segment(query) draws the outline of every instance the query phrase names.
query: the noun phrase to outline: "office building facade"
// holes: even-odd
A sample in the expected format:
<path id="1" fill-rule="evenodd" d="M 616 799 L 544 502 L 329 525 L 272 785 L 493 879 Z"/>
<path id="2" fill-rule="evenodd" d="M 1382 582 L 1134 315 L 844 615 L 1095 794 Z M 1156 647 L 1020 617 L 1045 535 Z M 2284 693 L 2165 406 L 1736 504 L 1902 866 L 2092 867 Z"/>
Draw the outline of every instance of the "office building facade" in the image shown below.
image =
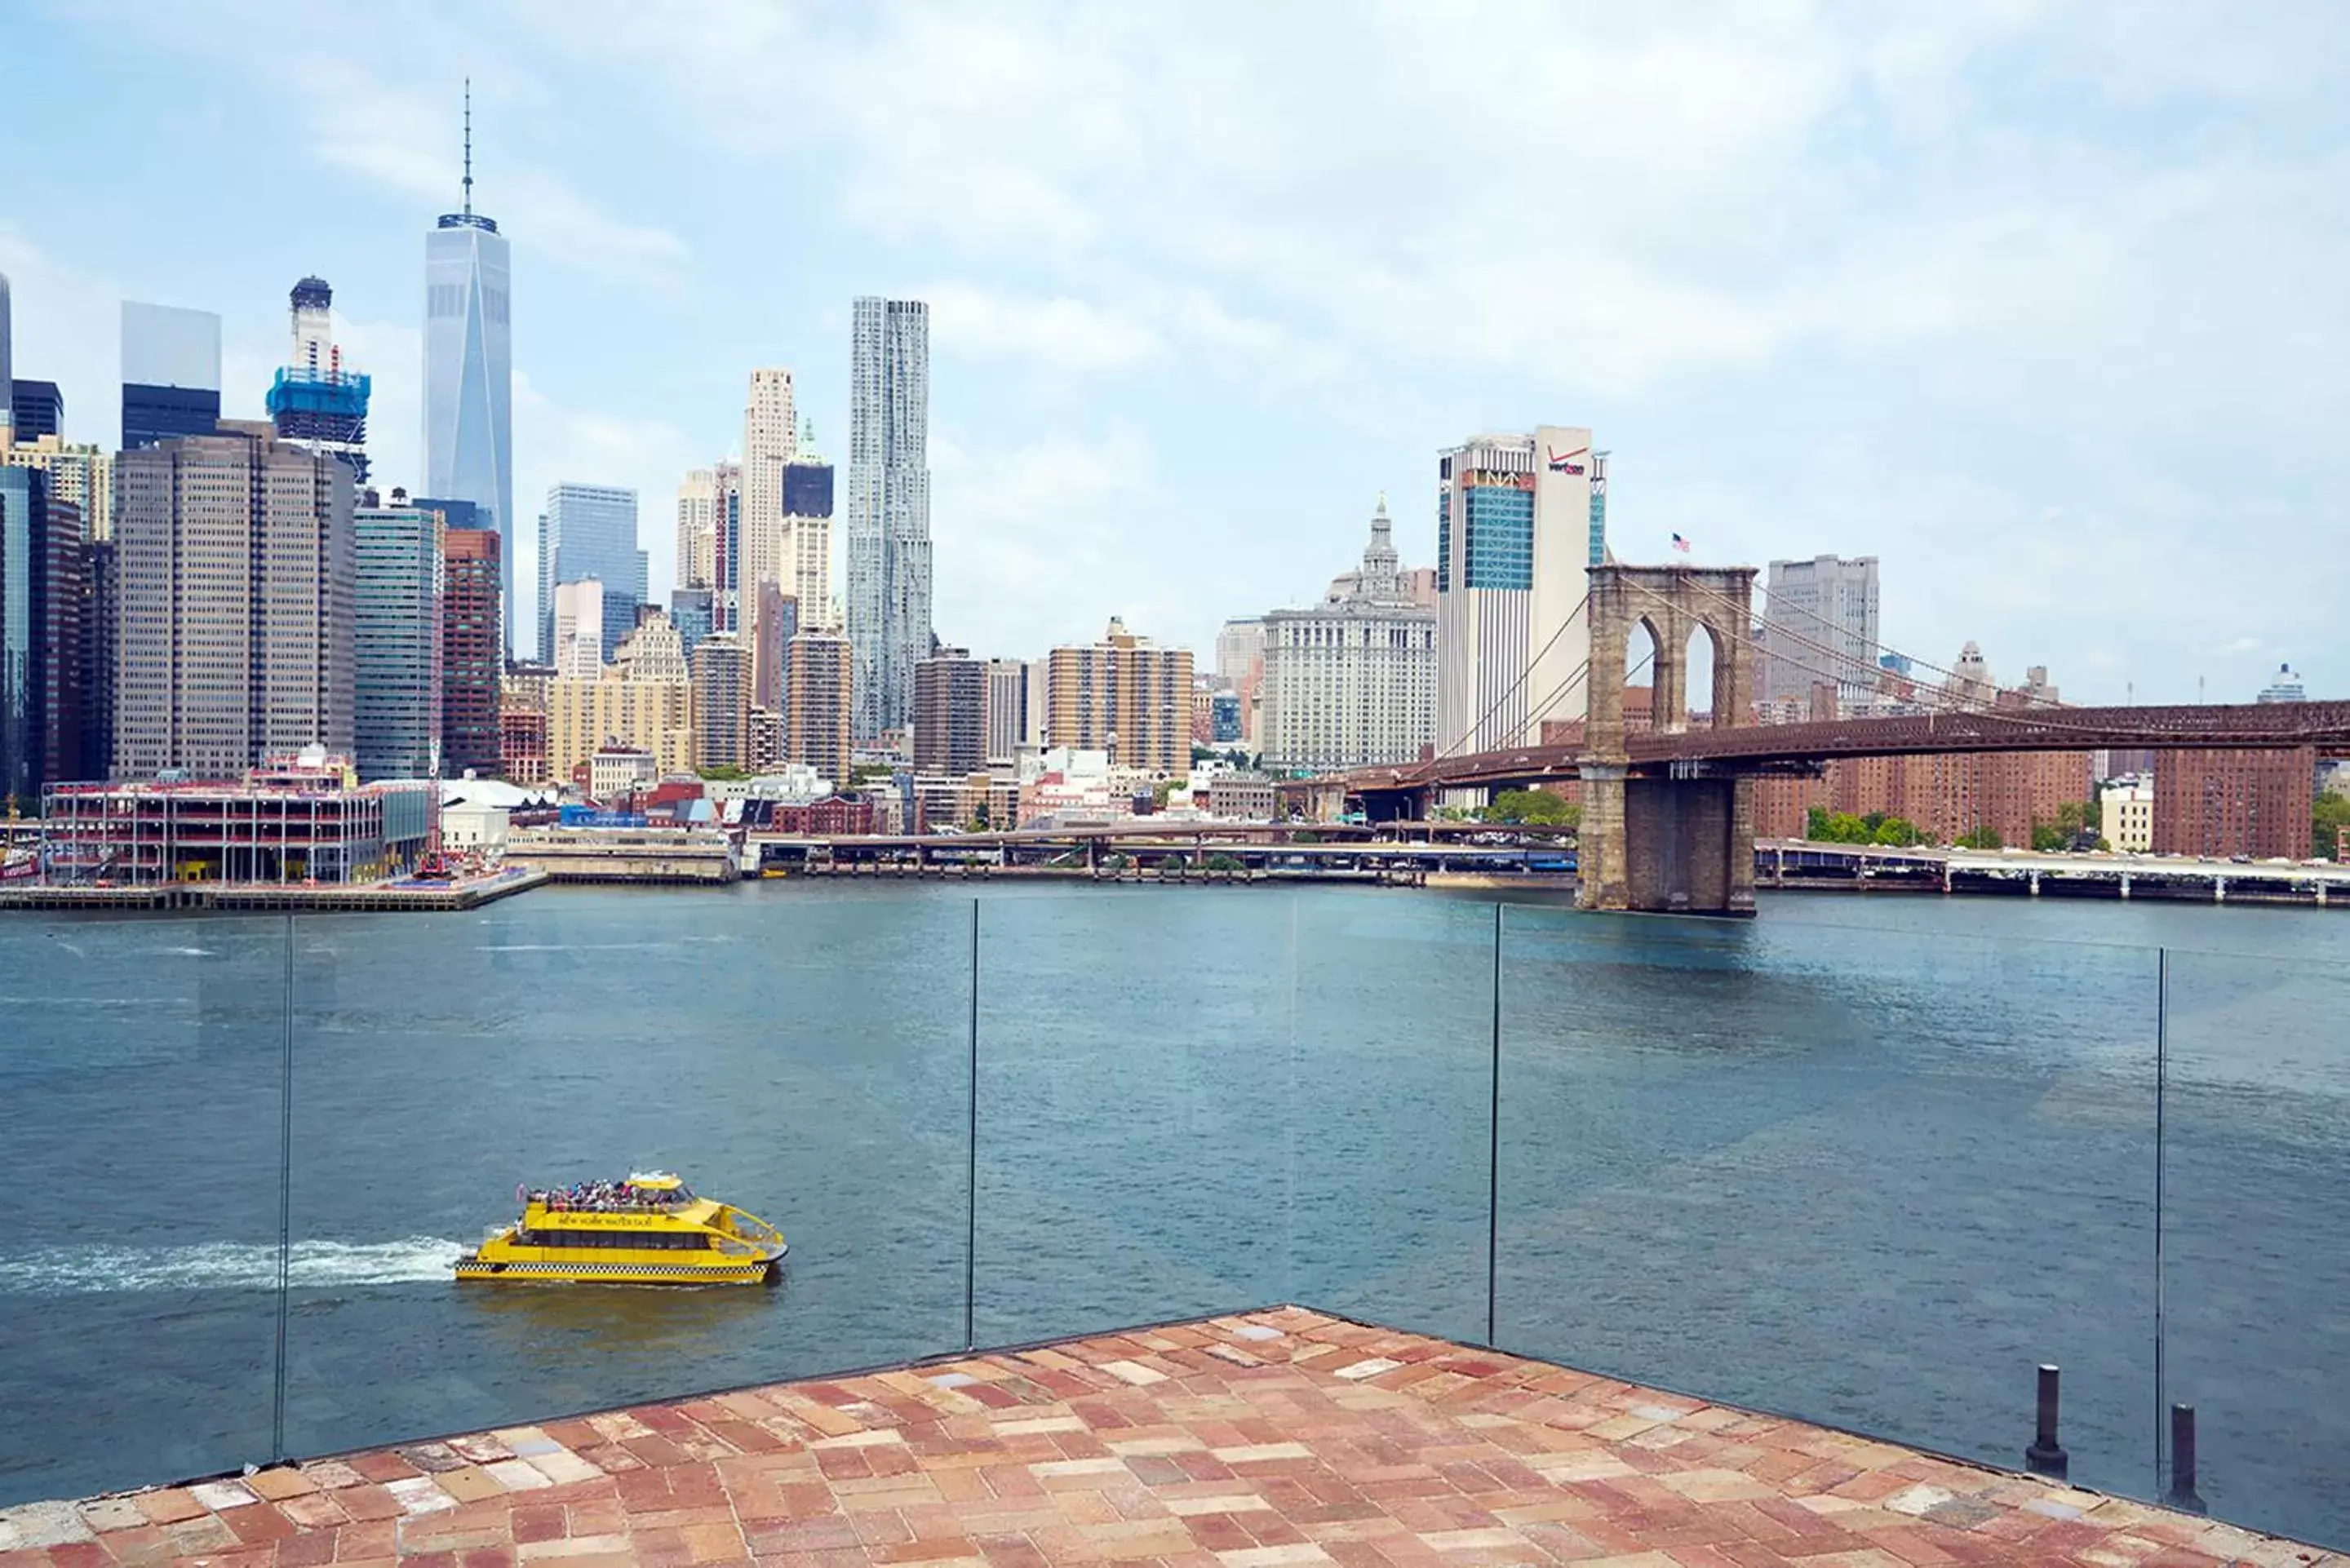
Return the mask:
<path id="1" fill-rule="evenodd" d="M 1046 742 L 1052 748 L 1106 751 L 1111 765 L 1164 775 L 1180 782 L 1190 773 L 1192 657 L 1189 649 L 1161 648 L 1130 632 L 1119 618 L 1112 618 L 1102 639 L 1092 645 L 1055 648 L 1048 656 Z"/>
<path id="2" fill-rule="evenodd" d="M 694 768 L 691 676 L 674 629 L 666 616 L 656 612 L 625 639 L 612 664 L 589 676 L 558 672 L 548 683 L 547 753 L 549 771 L 557 781 L 573 778 L 575 771 L 610 742 L 651 754 L 658 774 L 685 773 Z"/>
<path id="3" fill-rule="evenodd" d="M 795 456 L 784 466 L 785 545 L 781 561 L 789 579 L 783 583 L 785 593 L 795 600 L 803 624 L 833 628 L 838 619 L 833 602 L 831 559 L 832 522 L 836 490 L 834 467 L 815 452 L 812 436 L 804 432 Z"/>
<path id="4" fill-rule="evenodd" d="M 681 587 L 672 589 L 669 612 L 689 659 L 699 641 L 712 633 L 712 593 L 708 587 Z"/>
<path id="5" fill-rule="evenodd" d="M 740 489 L 739 554 L 735 585 L 746 615 L 744 629 L 756 634 L 764 585 L 774 583 L 781 592 L 791 592 L 795 583 L 783 499 L 785 468 L 795 453 L 797 431 L 791 371 L 781 368 L 753 370 L 744 414 Z"/>
<path id="6" fill-rule="evenodd" d="M 804 631 L 792 639 L 785 720 L 785 759 L 810 766 L 821 776 L 845 786 L 849 775 L 856 661 L 848 639 L 834 632 Z"/>
<path id="7" fill-rule="evenodd" d="M 442 549 L 441 516 L 431 509 L 399 504 L 354 508 L 353 660 L 353 760 L 362 781 L 430 776 L 439 760 L 442 729 Z"/>
<path id="8" fill-rule="evenodd" d="M 983 770 L 987 764 L 989 666 L 962 649 L 944 648 L 916 665 L 914 706 L 911 717 L 911 749 L 914 771 L 919 775 L 964 776 Z"/>
<path id="9" fill-rule="evenodd" d="M 991 767 L 1013 767 L 1023 746 L 1042 747 L 1044 696 L 1041 680 L 1031 680 L 1035 668 L 1030 661 L 1013 659 L 996 659 L 986 661 L 986 695 L 984 762 Z"/>
<path id="10" fill-rule="evenodd" d="M 592 680 L 605 664 L 603 586 L 598 579 L 589 578 L 560 585 L 554 590 L 555 611 L 551 665 L 559 676 Z"/>
<path id="11" fill-rule="evenodd" d="M 221 318 L 214 313 L 127 301 L 120 306 L 121 359 L 121 450 L 130 451 L 178 437 L 210 434 L 221 420 Z"/>
<path id="12" fill-rule="evenodd" d="M 511 266 L 509 244 L 494 219 L 473 211 L 468 100 L 463 208 L 442 215 L 426 237 L 425 271 L 424 394 L 426 490 L 432 495 L 471 501 L 481 512 L 479 524 L 500 535 L 501 602 L 508 622 L 504 639 L 511 649 L 520 643 L 524 627 L 515 596 L 514 572 L 520 545 L 513 505 L 511 363 Z"/>
<path id="13" fill-rule="evenodd" d="M 798 600 L 769 582 L 760 584 L 754 623 L 755 628 L 747 643 L 753 656 L 751 703 L 762 709 L 781 711 L 787 693 L 790 640 L 802 629 L 803 618 Z"/>
<path id="14" fill-rule="evenodd" d="M 349 469 L 335 459 L 279 441 L 265 424 L 230 422 L 213 435 L 183 438 L 123 453 L 118 464 L 116 547 L 119 649 L 114 759 L 116 777 L 144 778 L 176 768 L 207 778 L 235 778 L 265 755 L 294 753 L 315 743 L 343 756 L 354 749 L 353 493 Z"/>
<path id="15" fill-rule="evenodd" d="M 860 740 L 904 727 L 911 706 L 913 667 L 931 651 L 932 584 L 927 460 L 928 316 L 923 302 L 861 296 L 852 306 L 851 425 L 844 505 L 847 543 L 846 631 L 856 659 L 853 730 Z"/>
<path id="16" fill-rule="evenodd" d="M 114 455 L 92 444 L 66 442 L 57 435 L 49 434 L 0 444 L 0 463 L 42 470 L 49 473 L 52 498 L 75 506 L 81 514 L 86 538 L 94 542 L 110 541 L 113 535 Z"/>
<path id="17" fill-rule="evenodd" d="M 1443 754 L 1496 749 L 1538 736 L 1542 722 L 1580 720 L 1585 714 L 1589 620 L 1584 612 L 1591 540 L 1592 431 L 1581 427 L 1545 427 L 1527 435 L 1482 434 L 1440 455 L 1437 580 L 1439 659 L 1436 744 Z"/>
<path id="18" fill-rule="evenodd" d="M 649 564 L 646 552 L 638 547 L 638 497 L 635 490 L 565 482 L 549 488 L 540 526 L 541 579 L 556 587 L 593 578 L 600 583 L 604 620 L 600 654 L 605 662 L 614 658 L 620 641 L 637 626 L 639 607 L 649 600 Z M 539 646 L 543 662 L 554 660 L 554 627 L 551 603 L 540 627 Z"/>
<path id="19" fill-rule="evenodd" d="M 57 382 L 16 378 L 7 397 L 11 416 L 6 439 L 20 442 L 32 442 L 45 436 L 59 437 L 64 431 L 65 400 Z"/>
<path id="20" fill-rule="evenodd" d="M 485 777 L 505 771 L 506 753 L 502 726 L 504 646 L 503 537 L 491 528 L 444 526 L 442 536 L 442 587 L 440 622 L 442 672 L 442 765 L 444 775 L 461 777 L 468 768 Z"/>
<path id="21" fill-rule="evenodd" d="M 1317 772 L 1418 760 L 1434 736 L 1438 669 L 1438 614 L 1413 603 L 1403 582 L 1384 499 L 1370 522 L 1370 536 L 1358 571 L 1340 579 L 1323 604 L 1308 608 L 1276 610 L 1262 618 L 1264 631 L 1262 732 L 1263 760 L 1269 767 Z M 1206 717 L 1209 740 L 1216 735 L 1212 694 Z"/>
<path id="22" fill-rule="evenodd" d="M 2098 793 L 2100 835 L 2113 851 L 2141 855 L 2153 849 L 2154 788 L 2148 784 L 2133 781 L 2110 784 Z"/>
<path id="23" fill-rule="evenodd" d="M 46 785 L 89 776 L 84 746 L 93 680 L 88 620 L 94 607 L 86 576 L 88 562 L 79 510 L 53 495 L 50 475 L 41 470 L 0 465 L 0 812 L 35 813 Z"/>
<path id="24" fill-rule="evenodd" d="M 1849 559 L 1825 554 L 1808 561 L 1773 560 L 1768 564 L 1762 618 L 1765 674 L 1760 701 L 1772 701 L 1809 698 L 1814 685 L 1833 680 L 1840 705 L 1866 703 L 1877 694 L 1880 672 L 1877 558 L 1869 556 Z"/>
<path id="25" fill-rule="evenodd" d="M 716 587 L 717 510 L 718 492 L 714 470 L 698 469 L 689 472 L 676 493 L 676 576 L 679 588 L 710 590 Z"/>
<path id="26" fill-rule="evenodd" d="M 695 768 L 705 773 L 723 768 L 744 768 L 750 762 L 751 652 L 735 634 L 723 633 L 702 638 L 691 655 Z"/>

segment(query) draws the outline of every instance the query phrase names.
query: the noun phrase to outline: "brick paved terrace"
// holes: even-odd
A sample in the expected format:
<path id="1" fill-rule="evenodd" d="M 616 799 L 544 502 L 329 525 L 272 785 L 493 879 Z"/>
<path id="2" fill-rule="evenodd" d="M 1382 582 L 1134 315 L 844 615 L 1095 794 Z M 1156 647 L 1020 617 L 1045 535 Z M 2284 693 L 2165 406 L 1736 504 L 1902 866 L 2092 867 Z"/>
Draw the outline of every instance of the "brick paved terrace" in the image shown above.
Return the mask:
<path id="1" fill-rule="evenodd" d="M 2344 1559 L 2204 1520 L 1573 1371 L 1289 1308 L 845 1378 L 795 1383 L 324 1459 L 232 1480 L 0 1511 L 0 1566 L 199 1562 L 220 1564 L 431 1563 L 463 1568 L 539 1562 L 551 1568 L 764 1562 L 818 1568 L 869 1563 L 1000 1568 L 1113 1563 L 1186 1568 L 1462 1568 L 1489 1563 L 1599 1563 L 1628 1568 L 1919 1568 L 2002 1563 L 2165 1568 L 2242 1561 L 2281 1568 Z"/>

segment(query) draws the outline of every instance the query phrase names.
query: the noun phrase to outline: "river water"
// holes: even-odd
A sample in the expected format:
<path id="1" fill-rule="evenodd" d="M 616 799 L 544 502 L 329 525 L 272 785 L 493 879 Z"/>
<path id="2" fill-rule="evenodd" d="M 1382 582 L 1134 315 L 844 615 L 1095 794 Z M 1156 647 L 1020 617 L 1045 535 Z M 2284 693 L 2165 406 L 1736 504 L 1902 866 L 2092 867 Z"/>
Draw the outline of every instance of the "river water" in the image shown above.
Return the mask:
<path id="1" fill-rule="evenodd" d="M 0 919 L 0 1155 L 12 1188 L 0 1283 L 0 1504 L 204 1473 L 265 1458 L 282 1451 L 307 1454 L 952 1351 L 971 1336 L 997 1345 L 1288 1300 L 1467 1340 L 1513 1349 L 2012 1466 L 2031 1437 L 2033 1365 L 2061 1362 L 2074 1480 L 2142 1496 L 2158 1490 L 2158 1400 L 2198 1405 L 2206 1498 L 2221 1515 L 2336 1544 L 2350 1541 L 2350 921 L 2336 911 L 1783 894 L 1750 924 L 1586 917 L 1550 904 L 1505 909 L 1477 897 L 1359 888 L 970 888 L 935 883 L 540 892 L 461 915 Z M 456 1286 L 448 1262 L 512 1210 L 515 1186 L 665 1167 L 785 1228 L 794 1251 L 780 1290 Z M 281 1177 L 292 1197 L 283 1362 L 277 1296 Z"/>

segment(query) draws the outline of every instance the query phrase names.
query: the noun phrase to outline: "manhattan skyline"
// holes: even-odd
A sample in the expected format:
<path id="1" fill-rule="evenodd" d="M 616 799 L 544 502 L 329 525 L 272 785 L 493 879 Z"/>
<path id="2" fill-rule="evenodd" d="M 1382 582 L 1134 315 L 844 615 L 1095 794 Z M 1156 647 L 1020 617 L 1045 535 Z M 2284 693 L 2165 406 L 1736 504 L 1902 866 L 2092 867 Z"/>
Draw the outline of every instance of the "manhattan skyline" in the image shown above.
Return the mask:
<path id="1" fill-rule="evenodd" d="M 138 17 L 35 9 L 16 31 L 0 81 L 26 112 L 0 139 L 15 173 L 0 214 L 0 268 L 15 281 L 15 373 L 63 385 L 70 436 L 112 444 L 120 301 L 215 310 L 224 317 L 224 412 L 255 418 L 282 349 L 284 288 L 307 272 L 331 278 L 349 362 L 377 378 L 369 440 L 379 483 L 423 489 L 416 232 L 460 204 L 459 98 L 473 76 L 478 192 L 515 245 L 515 493 L 534 498 L 559 481 L 632 486 L 652 501 L 739 444 L 744 377 L 785 366 L 827 452 L 846 448 L 850 299 L 871 293 L 931 304 L 935 626 L 950 641 L 1014 654 L 1089 635 L 1109 613 L 1203 652 L 1223 618 L 1309 601 L 1358 546 L 1359 516 L 1384 488 L 1407 563 L 1433 560 L 1434 453 L 1471 431 L 1586 424 L 1615 454 L 1610 535 L 1623 558 L 1663 560 L 1677 532 L 1705 563 L 1877 555 L 1888 642 L 1940 660 L 1974 638 L 2005 677 L 2044 662 L 2078 701 L 2246 697 L 2283 660 L 2334 695 L 2350 649 L 2329 612 L 2345 566 L 2335 424 L 2350 330 L 2324 264 L 2350 227 L 2329 172 L 2345 138 L 2323 83 L 2345 40 L 2332 12 L 2187 10 L 2153 40 L 2124 16 L 2022 5 L 1990 16 L 1865 23 L 1731 8 L 1697 25 L 1504 9 L 1477 22 L 1302 12 L 1249 28 L 1068 11 L 1009 19 L 907 10 L 680 12 L 624 51 L 607 17 L 422 11 L 396 24 L 264 5 Z M 295 193 L 258 224 L 204 187 L 134 179 L 153 149 L 277 171 Z M 646 517 L 655 597 L 673 580 L 671 529 Z M 1311 36 L 1315 68 L 1292 78 L 1281 66 Z"/>

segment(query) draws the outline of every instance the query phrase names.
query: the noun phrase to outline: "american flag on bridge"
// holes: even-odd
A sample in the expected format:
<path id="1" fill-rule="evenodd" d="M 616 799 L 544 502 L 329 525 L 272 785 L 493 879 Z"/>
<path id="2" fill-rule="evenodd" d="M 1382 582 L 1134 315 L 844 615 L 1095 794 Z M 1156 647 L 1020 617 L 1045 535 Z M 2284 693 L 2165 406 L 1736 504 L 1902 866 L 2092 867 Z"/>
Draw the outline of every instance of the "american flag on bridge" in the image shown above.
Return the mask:
<path id="1" fill-rule="evenodd" d="M 1690 543 L 1683 536 L 1674 532 L 1670 536 L 1672 549 L 1678 553 L 1688 554 L 1691 551 Z"/>

